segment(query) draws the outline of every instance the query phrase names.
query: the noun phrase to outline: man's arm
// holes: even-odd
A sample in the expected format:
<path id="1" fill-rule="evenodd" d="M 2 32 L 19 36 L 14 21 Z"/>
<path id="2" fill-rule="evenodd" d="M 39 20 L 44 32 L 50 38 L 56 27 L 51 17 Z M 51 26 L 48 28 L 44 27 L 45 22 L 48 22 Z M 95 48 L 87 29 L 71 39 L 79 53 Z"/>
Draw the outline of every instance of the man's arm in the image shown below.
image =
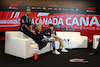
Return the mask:
<path id="1" fill-rule="evenodd" d="M 35 34 L 35 32 L 36 31 L 32 30 L 32 25 L 29 26 L 31 32 Z"/>
<path id="2" fill-rule="evenodd" d="M 32 30 L 32 26 L 30 22 L 30 26 L 29 27 L 26 25 L 25 18 L 24 17 L 21 17 L 21 23 L 23 26 L 24 27 L 33 33 L 36 32 Z M 31 21 L 30 21 L 31 22 Z"/>
<path id="3" fill-rule="evenodd" d="M 47 32 L 47 30 L 43 30 L 45 31 L 42 31 L 42 34 L 46 36 L 51 36 L 50 33 Z"/>
<path id="4" fill-rule="evenodd" d="M 32 25 L 28 26 L 30 27 L 30 30 L 32 30 Z"/>
<path id="5" fill-rule="evenodd" d="M 24 23 L 24 27 L 29 30 L 31 29 L 25 24 Z"/>
<path id="6" fill-rule="evenodd" d="M 55 30 L 55 34 L 51 34 L 51 36 L 57 37 L 56 32 Z"/>
<path id="7" fill-rule="evenodd" d="M 29 28 L 31 32 L 36 32 L 32 30 L 32 24 L 31 26 L 32 20 L 32 18 L 29 25 Z"/>

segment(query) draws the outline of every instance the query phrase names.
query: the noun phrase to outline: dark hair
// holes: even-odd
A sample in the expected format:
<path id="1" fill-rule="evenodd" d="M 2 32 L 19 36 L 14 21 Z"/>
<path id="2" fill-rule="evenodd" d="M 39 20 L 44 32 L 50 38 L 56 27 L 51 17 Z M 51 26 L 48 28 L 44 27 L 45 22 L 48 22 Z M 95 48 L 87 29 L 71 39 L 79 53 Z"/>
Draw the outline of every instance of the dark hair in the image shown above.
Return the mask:
<path id="1" fill-rule="evenodd" d="M 54 27 L 54 25 L 52 24 L 50 24 L 49 27 Z"/>

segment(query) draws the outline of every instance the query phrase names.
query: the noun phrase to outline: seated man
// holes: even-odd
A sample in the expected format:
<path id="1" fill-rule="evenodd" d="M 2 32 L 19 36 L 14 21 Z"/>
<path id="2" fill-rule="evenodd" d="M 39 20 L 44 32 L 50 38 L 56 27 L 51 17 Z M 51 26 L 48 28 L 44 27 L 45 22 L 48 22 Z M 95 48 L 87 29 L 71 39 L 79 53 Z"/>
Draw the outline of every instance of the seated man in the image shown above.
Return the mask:
<path id="1" fill-rule="evenodd" d="M 65 52 L 69 52 L 64 48 L 64 44 L 62 39 L 56 35 L 56 31 L 54 30 L 54 26 L 55 25 L 51 24 L 49 25 L 49 29 L 46 30 L 46 33 L 50 33 L 50 36 L 54 36 L 54 38 L 58 39 L 62 47 L 62 50 L 60 51 Z"/>
<path id="2" fill-rule="evenodd" d="M 59 55 L 61 53 L 57 51 L 55 47 L 55 38 L 52 36 L 51 38 L 50 33 L 47 33 L 46 35 L 45 31 L 42 31 L 42 26 L 39 22 L 39 24 L 37 24 L 37 31 L 36 29 L 35 33 L 41 41 L 45 41 L 50 43 L 51 41 L 53 48 L 53 53 Z M 43 36 L 48 36 L 48 38 L 44 38 Z"/>
<path id="3" fill-rule="evenodd" d="M 90 55 L 96 55 L 100 50 L 100 39 L 99 37 L 99 42 L 97 48 L 91 53 L 88 54 Z"/>
<path id="4" fill-rule="evenodd" d="M 25 34 L 30 37 L 38 44 L 39 48 L 40 51 L 43 47 L 47 46 L 46 45 L 46 42 L 45 44 L 42 40 L 41 42 L 40 39 L 35 35 L 35 31 L 32 30 L 31 19 L 29 16 L 31 12 L 31 11 L 32 10 L 28 9 L 27 8 L 26 13 L 25 15 L 21 17 L 21 24 L 20 22 L 21 25 L 20 30 Z"/>

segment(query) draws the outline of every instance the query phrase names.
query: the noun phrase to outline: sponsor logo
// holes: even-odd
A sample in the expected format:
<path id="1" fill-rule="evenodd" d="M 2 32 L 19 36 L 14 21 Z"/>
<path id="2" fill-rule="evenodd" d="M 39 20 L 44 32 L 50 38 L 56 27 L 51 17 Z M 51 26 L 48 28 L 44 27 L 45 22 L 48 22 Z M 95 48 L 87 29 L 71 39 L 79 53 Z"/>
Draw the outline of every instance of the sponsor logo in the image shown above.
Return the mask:
<path id="1" fill-rule="evenodd" d="M 86 11 L 86 12 L 95 13 L 95 11 L 94 11 L 96 7 L 88 7 Z"/>
<path id="2" fill-rule="evenodd" d="M 13 10 L 18 9 L 18 5 L 20 4 L 11 4 L 9 7 L 9 9 Z"/>
<path id="3" fill-rule="evenodd" d="M 35 7 L 31 7 L 31 9 L 35 9 Z"/>
<path id="4" fill-rule="evenodd" d="M 33 5 L 35 6 L 31 5 L 27 7 L 31 8 L 32 10 L 41 11 L 39 10 L 44 11 L 44 10 L 47 11 L 76 11 L 76 12 L 80 10 L 77 8 L 65 8 L 64 6 L 52 5 Z"/>
<path id="5" fill-rule="evenodd" d="M 52 10 L 52 8 L 48 8 L 48 10 Z"/>
<path id="6" fill-rule="evenodd" d="M 36 8 L 40 10 L 41 8 L 42 7 L 38 7 Z"/>
<path id="7" fill-rule="evenodd" d="M 57 10 L 57 8 L 54 8 L 54 10 Z"/>
<path id="8" fill-rule="evenodd" d="M 46 7 L 43 7 L 43 10 L 46 10 Z"/>
<path id="9" fill-rule="evenodd" d="M 13 19 L 15 20 L 0 20 L 0 25 L 4 24 L 8 25 L 11 24 L 15 24 L 13 25 L 18 24 L 19 25 L 20 24 L 19 21 L 21 20 L 15 19 L 17 20 Z"/>

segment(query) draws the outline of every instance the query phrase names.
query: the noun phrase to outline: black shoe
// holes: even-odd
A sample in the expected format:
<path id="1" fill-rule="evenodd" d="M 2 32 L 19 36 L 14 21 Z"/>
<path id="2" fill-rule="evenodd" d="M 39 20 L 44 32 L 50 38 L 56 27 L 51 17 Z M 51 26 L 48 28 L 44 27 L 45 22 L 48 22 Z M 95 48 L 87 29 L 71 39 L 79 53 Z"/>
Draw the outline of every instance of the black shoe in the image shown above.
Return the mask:
<path id="1" fill-rule="evenodd" d="M 40 50 L 47 45 L 48 42 L 41 41 L 38 45 L 39 46 L 39 50 Z"/>
<path id="2" fill-rule="evenodd" d="M 96 55 L 98 54 L 94 51 L 91 53 L 89 53 L 90 56 L 95 55 Z"/>

